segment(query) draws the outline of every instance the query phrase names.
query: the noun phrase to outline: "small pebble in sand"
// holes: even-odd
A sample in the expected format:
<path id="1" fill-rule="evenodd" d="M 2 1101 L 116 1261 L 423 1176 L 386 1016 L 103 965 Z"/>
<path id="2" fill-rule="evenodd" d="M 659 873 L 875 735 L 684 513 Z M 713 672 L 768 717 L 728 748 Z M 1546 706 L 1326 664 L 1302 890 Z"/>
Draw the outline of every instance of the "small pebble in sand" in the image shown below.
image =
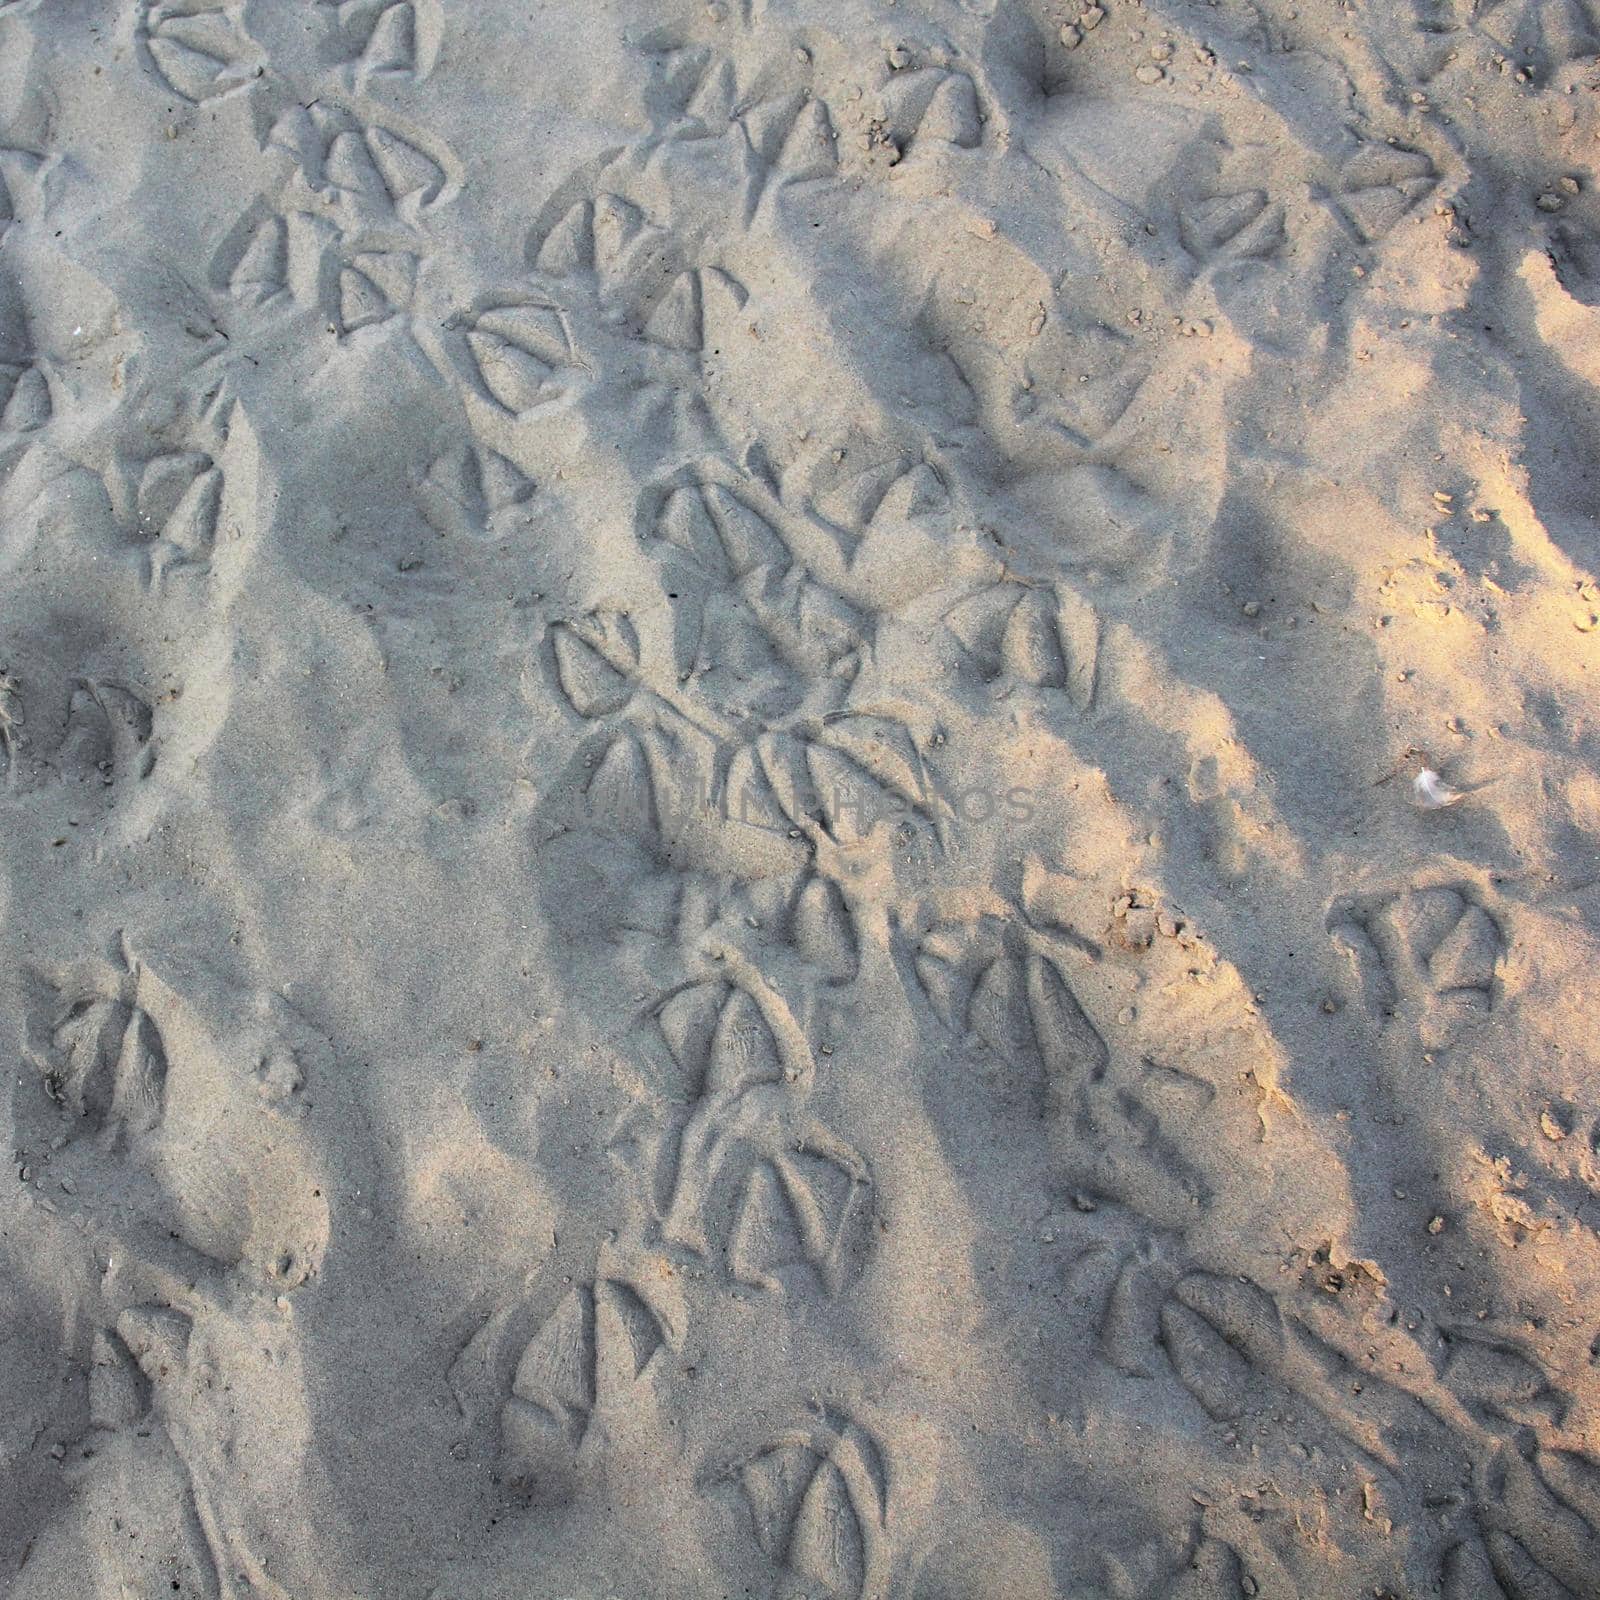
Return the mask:
<path id="1" fill-rule="evenodd" d="M 1439 1215 L 1434 1215 L 1428 1224 L 1428 1232 L 1432 1235 L 1436 1236 L 1443 1232 L 1445 1225 L 1445 1221 L 1443 1217 Z"/>
<path id="2" fill-rule="evenodd" d="M 1147 85 L 1154 85 L 1164 80 L 1166 72 L 1159 66 L 1152 62 L 1148 62 L 1140 65 L 1135 71 L 1135 77 L 1138 82 Z"/>

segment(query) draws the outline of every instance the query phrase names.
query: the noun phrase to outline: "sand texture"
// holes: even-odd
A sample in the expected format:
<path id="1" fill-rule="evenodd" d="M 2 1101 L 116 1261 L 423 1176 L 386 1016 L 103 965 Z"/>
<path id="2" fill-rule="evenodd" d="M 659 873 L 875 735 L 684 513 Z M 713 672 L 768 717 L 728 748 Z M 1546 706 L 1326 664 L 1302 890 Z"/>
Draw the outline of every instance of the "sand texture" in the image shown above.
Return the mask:
<path id="1" fill-rule="evenodd" d="M 1600 1595 L 1600 553 L 1600 0 L 83 0 L 0 0 L 0 1453 L 0 1597 L 21 1600 L 1589 1600 Z"/>

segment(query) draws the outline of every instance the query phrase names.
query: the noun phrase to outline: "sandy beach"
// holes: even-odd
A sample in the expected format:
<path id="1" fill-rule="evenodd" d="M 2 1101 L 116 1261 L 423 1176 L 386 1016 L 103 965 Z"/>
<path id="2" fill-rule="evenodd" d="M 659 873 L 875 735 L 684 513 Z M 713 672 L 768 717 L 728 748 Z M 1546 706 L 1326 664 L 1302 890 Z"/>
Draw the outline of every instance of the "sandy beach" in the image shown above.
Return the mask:
<path id="1" fill-rule="evenodd" d="M 1576 0 L 0 0 L 0 1482 L 0 1596 L 18 1600 L 1547 1600 L 1600 1598 L 1600 521 L 1600 3 Z"/>

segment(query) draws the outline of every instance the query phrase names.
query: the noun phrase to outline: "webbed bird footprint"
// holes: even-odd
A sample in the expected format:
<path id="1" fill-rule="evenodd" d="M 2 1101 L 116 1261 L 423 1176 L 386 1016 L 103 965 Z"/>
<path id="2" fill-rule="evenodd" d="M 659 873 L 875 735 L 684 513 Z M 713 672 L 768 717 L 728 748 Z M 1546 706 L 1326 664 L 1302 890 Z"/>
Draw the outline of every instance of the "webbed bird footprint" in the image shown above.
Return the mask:
<path id="1" fill-rule="evenodd" d="M 734 1489 L 742 1501 L 759 1547 L 773 1561 L 835 1600 L 857 1600 L 868 1593 L 884 1593 L 892 1554 L 888 1539 L 890 1480 L 882 1448 L 870 1432 L 844 1414 L 827 1407 L 814 1427 L 801 1427 L 781 1437 L 740 1464 L 709 1476 L 708 1487 Z"/>
<path id="2" fill-rule="evenodd" d="M 1392 896 L 1352 901 L 1329 917 L 1329 934 L 1349 957 L 1358 986 L 1371 1015 L 1383 1024 L 1401 1018 L 1414 1022 L 1426 1048 L 1441 1048 L 1456 1039 L 1463 1030 L 1484 1020 L 1495 1005 L 1497 974 L 1506 944 L 1498 922 L 1462 888 L 1443 885 L 1404 890 Z"/>
<path id="3" fill-rule="evenodd" d="M 160 974 L 124 946 L 119 963 L 93 963 L 33 984 L 31 1047 L 38 1078 L 19 1084 L 14 1104 L 19 1137 L 40 1161 L 53 1151 L 52 1173 L 66 1180 L 70 1206 L 95 1227 L 122 1241 L 135 1257 L 173 1241 L 223 1270 L 241 1270 L 281 1289 L 298 1287 L 316 1272 L 329 1239 L 329 1191 L 307 1124 L 310 1103 L 304 1093 L 308 1075 L 327 1083 L 331 1049 L 279 999 L 236 991 L 226 981 L 164 964 Z"/>
<path id="4" fill-rule="evenodd" d="M 570 1289 L 524 1347 L 512 1376 L 511 1393 L 501 1412 L 501 1469 L 510 1481 L 528 1484 L 548 1499 L 563 1482 L 588 1434 L 598 1406 L 624 1398 L 626 1391 L 643 1379 L 658 1350 L 678 1340 L 668 1316 L 623 1278 L 602 1278 Z"/>

